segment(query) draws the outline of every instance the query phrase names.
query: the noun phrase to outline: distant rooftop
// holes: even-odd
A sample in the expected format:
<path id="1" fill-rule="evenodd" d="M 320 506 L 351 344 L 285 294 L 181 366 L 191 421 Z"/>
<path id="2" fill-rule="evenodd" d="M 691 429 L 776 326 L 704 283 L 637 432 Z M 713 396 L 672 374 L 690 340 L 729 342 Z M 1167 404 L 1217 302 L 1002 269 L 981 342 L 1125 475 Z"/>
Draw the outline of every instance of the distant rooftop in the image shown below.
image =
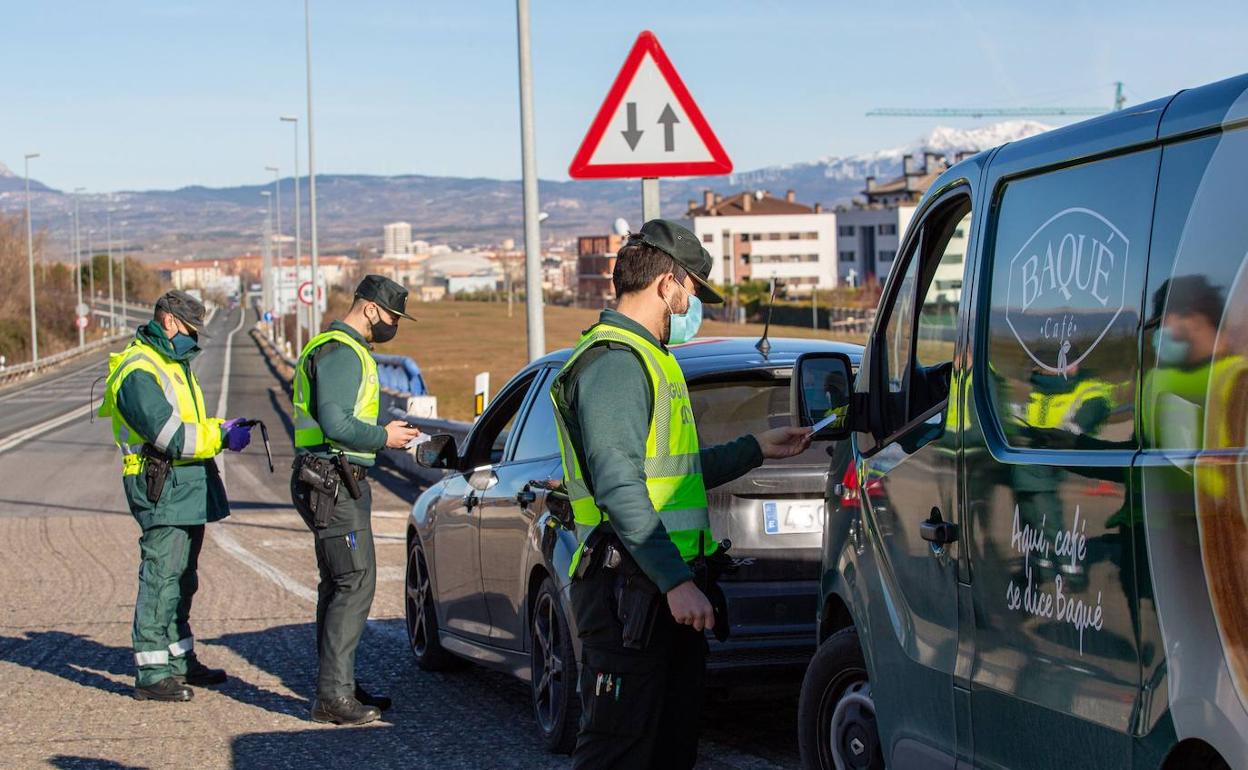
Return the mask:
<path id="1" fill-rule="evenodd" d="M 783 198 L 774 197 L 767 190 L 749 191 L 725 197 L 706 190 L 703 194 L 703 200 L 700 206 L 693 200 L 689 201 L 687 217 L 775 215 L 809 214 L 822 212 L 822 207 L 817 202 L 813 207 L 797 202 L 794 191 L 788 190 Z"/>

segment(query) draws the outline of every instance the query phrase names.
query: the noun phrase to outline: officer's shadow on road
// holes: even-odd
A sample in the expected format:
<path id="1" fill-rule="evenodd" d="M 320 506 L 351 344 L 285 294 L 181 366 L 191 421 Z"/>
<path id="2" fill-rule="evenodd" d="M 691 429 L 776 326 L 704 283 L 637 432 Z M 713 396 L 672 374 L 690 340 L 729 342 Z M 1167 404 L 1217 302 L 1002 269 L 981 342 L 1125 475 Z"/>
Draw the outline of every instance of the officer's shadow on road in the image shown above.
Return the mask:
<path id="1" fill-rule="evenodd" d="M 109 646 L 80 635 L 61 631 L 28 632 L 23 636 L 0 636 L 0 660 L 58 676 L 74 684 L 129 698 L 133 695 L 133 652 L 131 648 Z M 280 649 L 279 655 L 301 647 L 315 646 L 311 623 L 293 626 L 283 626 L 253 633 L 229 635 L 218 640 L 199 640 L 203 642 L 216 642 L 229 647 L 246 659 L 254 650 L 271 652 L 275 648 Z M 310 708 L 309 700 L 263 689 L 234 673 L 225 684 L 212 690 L 241 703 L 274 712 L 305 718 Z M 265 660 L 272 664 L 267 670 L 280 671 L 280 660 Z M 214 663 L 210 649 L 200 651 L 209 663 Z M 292 690 L 299 691 L 306 688 L 290 686 Z M 293 643 L 286 637 L 298 637 Z M 261 654 L 256 657 L 267 659 L 268 655 Z M 261 662 L 252 661 L 262 668 Z"/>
<path id="2" fill-rule="evenodd" d="M 132 694 L 134 670 L 129 664 L 134 655 L 130 648 L 112 647 L 80 635 L 61 631 L 26 632 L 24 636 L 0 636 L 0 660 L 58 676 L 70 682 L 109 693 L 128 697 Z M 122 678 L 118 682 L 100 671 Z"/>

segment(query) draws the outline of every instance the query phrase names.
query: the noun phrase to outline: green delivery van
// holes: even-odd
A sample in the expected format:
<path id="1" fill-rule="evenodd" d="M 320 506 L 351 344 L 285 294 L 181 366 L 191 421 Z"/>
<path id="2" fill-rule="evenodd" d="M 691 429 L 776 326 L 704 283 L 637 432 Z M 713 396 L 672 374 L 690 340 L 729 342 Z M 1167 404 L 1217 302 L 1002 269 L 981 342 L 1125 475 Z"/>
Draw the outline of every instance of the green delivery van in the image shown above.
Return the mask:
<path id="1" fill-rule="evenodd" d="M 856 377 L 845 355 L 818 352 L 798 359 L 792 381 L 793 413 L 827 439 L 849 439 L 829 473 L 817 653 L 805 675 L 799 709 L 802 760 L 810 768 L 1248 768 L 1248 81 L 1247 74 L 986 151 L 953 166 L 930 187 L 904 237 Z"/>

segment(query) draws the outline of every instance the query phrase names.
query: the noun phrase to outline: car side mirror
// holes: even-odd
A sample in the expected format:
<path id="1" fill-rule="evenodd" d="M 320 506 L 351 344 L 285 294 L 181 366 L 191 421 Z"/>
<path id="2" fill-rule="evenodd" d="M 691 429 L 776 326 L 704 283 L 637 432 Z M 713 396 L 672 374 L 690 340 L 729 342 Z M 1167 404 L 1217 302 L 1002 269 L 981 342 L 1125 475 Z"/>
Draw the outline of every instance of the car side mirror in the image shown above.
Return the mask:
<path id="1" fill-rule="evenodd" d="M 425 468 L 439 470 L 453 469 L 458 462 L 458 451 L 454 436 L 447 434 L 432 435 L 429 440 L 417 446 L 415 459 L 418 465 Z"/>
<path id="2" fill-rule="evenodd" d="M 799 355 L 795 363 L 791 383 L 791 411 L 800 427 L 816 427 L 813 440 L 843 440 L 854 430 L 858 421 L 853 409 L 853 367 L 849 356 L 843 353 L 818 352 Z"/>

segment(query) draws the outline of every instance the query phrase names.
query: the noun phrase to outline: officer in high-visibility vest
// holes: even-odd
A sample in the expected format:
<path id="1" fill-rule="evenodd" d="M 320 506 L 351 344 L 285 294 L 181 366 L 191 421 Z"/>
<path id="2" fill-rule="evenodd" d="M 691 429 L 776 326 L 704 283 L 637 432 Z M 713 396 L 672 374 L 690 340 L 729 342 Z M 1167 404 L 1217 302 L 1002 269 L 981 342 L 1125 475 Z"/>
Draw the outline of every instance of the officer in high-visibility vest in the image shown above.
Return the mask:
<path id="1" fill-rule="evenodd" d="M 367 275 L 356 289 L 354 303 L 345 317 L 308 341 L 298 361 L 293 389 L 296 458 L 291 481 L 292 501 L 315 537 L 315 549 L 320 578 L 316 619 L 319 668 L 316 699 L 312 711 L 313 721 L 352 725 L 374 721 L 390 704 L 389 698 L 371 696 L 355 682 L 355 655 L 374 596 L 376 567 L 371 521 L 371 494 L 366 475 L 379 449 L 403 447 L 421 434 L 399 419 L 379 426 L 380 393 L 377 366 L 371 352 L 372 343 L 386 343 L 396 335 L 399 317 L 415 320 L 405 313 L 408 290 L 383 276 Z"/>
<path id="2" fill-rule="evenodd" d="M 707 593 L 715 593 L 713 565 L 723 548 L 711 535 L 706 490 L 745 474 L 768 458 L 791 457 L 810 446 L 808 428 L 778 428 L 700 451 L 686 379 L 668 345 L 687 342 L 696 334 L 702 317 L 702 302 L 721 303 L 723 298 L 706 282 L 713 261 L 692 232 L 667 220 L 651 220 L 619 250 L 613 276 L 619 306 L 603 311 L 597 324 L 586 331 L 552 386 L 564 473 L 580 543 L 573 561 L 571 598 L 583 654 L 579 686 L 583 711 L 574 756 L 574 767 L 692 767 L 696 759 L 707 647 L 704 632 L 721 622 Z"/>
<path id="3" fill-rule="evenodd" d="M 123 486 L 131 511 L 141 527 L 139 584 L 132 633 L 137 670 L 135 694 L 139 700 L 186 701 L 194 696 L 190 687 L 224 683 L 226 672 L 203 665 L 195 655 L 189 617 L 192 599 L 198 587 L 197 568 L 206 524 L 227 517 L 230 509 L 214 457 L 225 448 L 240 452 L 249 442 L 250 428 L 237 419 L 228 421 L 207 415 L 202 392 L 189 365 L 200 352 L 198 341 L 205 323 L 205 306 L 184 291 L 169 291 L 157 301 L 153 319 L 137 329 L 134 341 L 110 358 L 104 397 L 98 415 L 111 418 L 114 439 L 122 454 Z"/>

